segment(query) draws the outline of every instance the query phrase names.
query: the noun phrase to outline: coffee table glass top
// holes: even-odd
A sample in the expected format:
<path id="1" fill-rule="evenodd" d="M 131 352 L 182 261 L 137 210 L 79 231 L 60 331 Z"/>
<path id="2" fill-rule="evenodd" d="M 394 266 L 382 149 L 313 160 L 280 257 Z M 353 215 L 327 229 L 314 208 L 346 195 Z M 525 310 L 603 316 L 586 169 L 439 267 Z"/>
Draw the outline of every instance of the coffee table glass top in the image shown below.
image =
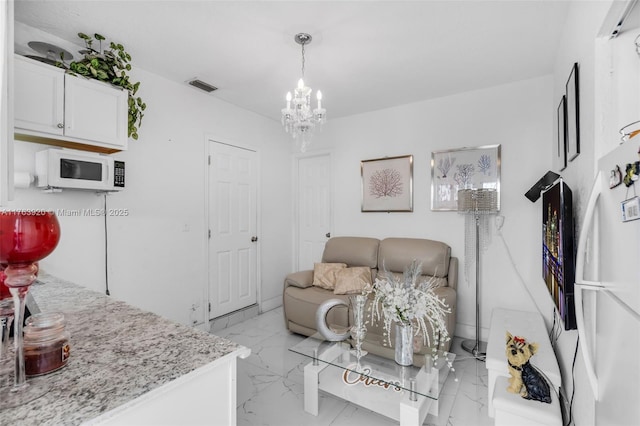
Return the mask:
<path id="1" fill-rule="evenodd" d="M 346 384 L 353 384 L 360 382 L 370 385 L 381 386 L 410 391 L 431 399 L 437 400 L 444 381 L 455 358 L 455 354 L 447 352 L 440 352 L 438 358 L 433 364 L 433 368 L 429 371 L 424 367 L 406 366 L 400 366 L 394 360 L 381 357 L 370 353 L 362 356 L 358 362 L 354 349 L 346 342 L 333 342 L 327 341 L 317 332 L 289 349 L 289 350 L 312 359 L 317 359 L 319 363 L 339 368 L 347 372 L 343 377 Z M 410 388 L 415 381 L 414 389 Z"/>

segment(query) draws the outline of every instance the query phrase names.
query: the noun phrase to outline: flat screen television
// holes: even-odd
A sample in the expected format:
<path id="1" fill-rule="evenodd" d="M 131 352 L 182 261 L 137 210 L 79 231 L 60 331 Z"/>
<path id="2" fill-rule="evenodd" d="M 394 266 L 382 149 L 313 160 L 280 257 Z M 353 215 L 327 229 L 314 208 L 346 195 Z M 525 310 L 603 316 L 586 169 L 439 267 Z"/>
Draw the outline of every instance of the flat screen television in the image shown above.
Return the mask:
<path id="1" fill-rule="evenodd" d="M 543 201 L 542 205 L 543 211 L 542 219 L 543 241 L 543 277 L 549 292 L 554 302 L 566 330 L 576 329 L 574 294 L 575 268 L 574 233 L 572 193 L 569 187 L 562 179 L 558 179 L 554 184 L 543 193 Z"/>

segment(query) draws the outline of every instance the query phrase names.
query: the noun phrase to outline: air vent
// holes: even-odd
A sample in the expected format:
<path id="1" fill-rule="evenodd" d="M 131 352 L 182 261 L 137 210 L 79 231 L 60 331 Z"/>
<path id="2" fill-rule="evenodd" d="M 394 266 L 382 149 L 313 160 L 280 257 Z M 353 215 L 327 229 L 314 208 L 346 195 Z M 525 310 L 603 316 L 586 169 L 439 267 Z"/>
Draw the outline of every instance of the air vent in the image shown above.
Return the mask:
<path id="1" fill-rule="evenodd" d="M 218 88 L 214 86 L 202 81 L 198 79 L 195 79 L 188 81 L 188 85 L 189 84 L 197 88 L 207 92 L 209 93 L 214 91 L 218 89 Z"/>

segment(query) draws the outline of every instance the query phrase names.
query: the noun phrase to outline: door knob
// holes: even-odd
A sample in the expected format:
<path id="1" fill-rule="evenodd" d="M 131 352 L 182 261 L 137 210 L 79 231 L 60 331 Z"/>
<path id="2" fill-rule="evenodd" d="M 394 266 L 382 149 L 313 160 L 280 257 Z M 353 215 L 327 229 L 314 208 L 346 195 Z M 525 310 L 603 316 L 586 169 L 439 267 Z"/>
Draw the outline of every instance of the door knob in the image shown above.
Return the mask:
<path id="1" fill-rule="evenodd" d="M 330 238 L 331 237 L 331 233 L 329 232 L 325 234 L 326 238 Z"/>
<path id="2" fill-rule="evenodd" d="M 58 122 L 57 127 L 61 129 L 64 128 L 64 124 L 63 123 L 59 123 Z"/>
<path id="3" fill-rule="evenodd" d="M 252 238 L 251 236 L 251 242 L 256 242 L 258 241 L 258 237 L 257 236 L 253 236 Z"/>

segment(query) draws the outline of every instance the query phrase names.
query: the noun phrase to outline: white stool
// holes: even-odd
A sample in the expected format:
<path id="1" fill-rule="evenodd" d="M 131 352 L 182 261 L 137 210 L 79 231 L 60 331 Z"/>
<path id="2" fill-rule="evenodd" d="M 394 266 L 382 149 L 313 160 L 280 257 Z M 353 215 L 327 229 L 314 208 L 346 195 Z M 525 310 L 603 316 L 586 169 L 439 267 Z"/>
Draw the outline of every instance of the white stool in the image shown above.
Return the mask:
<path id="1" fill-rule="evenodd" d="M 508 377 L 498 377 L 495 383 L 495 387 L 493 399 L 493 405 L 495 412 L 495 426 L 538 426 L 542 425 L 547 426 L 563 426 L 561 411 L 557 395 L 553 390 L 551 392 L 552 402 L 549 404 L 533 400 L 528 400 L 522 397 L 518 394 L 511 393 L 507 391 L 508 385 Z"/>
<path id="2" fill-rule="evenodd" d="M 486 367 L 488 371 L 488 413 L 490 417 L 494 417 L 493 399 L 496 380 L 499 376 L 509 377 L 508 366 L 506 356 L 506 332 L 508 331 L 514 336 L 524 337 L 529 342 L 534 342 L 539 344 L 537 353 L 531 358 L 531 363 L 545 375 L 556 394 L 561 386 L 561 376 L 558 364 L 545 327 L 544 321 L 539 313 L 503 309 L 495 308 L 492 313 L 486 356 Z"/>

